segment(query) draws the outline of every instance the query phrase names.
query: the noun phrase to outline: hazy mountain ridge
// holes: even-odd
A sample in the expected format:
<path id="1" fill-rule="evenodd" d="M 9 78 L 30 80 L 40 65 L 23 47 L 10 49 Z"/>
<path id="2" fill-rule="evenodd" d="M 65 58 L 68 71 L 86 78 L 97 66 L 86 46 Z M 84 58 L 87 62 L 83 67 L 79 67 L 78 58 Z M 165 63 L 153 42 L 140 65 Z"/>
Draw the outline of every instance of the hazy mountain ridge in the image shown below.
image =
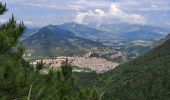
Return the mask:
<path id="1" fill-rule="evenodd" d="M 59 25 L 52 25 L 58 27 L 63 30 L 71 31 L 74 35 L 85 38 L 97 41 L 102 41 L 100 42 L 109 41 L 114 42 L 116 40 L 128 40 L 143 39 L 147 39 L 158 40 L 165 37 L 167 33 L 169 33 L 170 30 L 168 29 L 156 26 L 145 25 L 127 24 L 124 23 L 120 24 L 116 24 L 100 25 L 99 27 L 95 27 L 97 26 L 93 24 L 86 25 L 80 24 L 73 22 L 69 22 L 71 23 L 67 23 Z M 27 31 L 31 30 L 35 30 L 33 29 L 30 29 Z M 27 33 L 28 35 L 28 32 Z"/>
<path id="2" fill-rule="evenodd" d="M 113 32 L 117 34 L 116 35 L 120 38 L 127 39 L 137 39 L 135 38 L 144 39 L 156 39 L 158 40 L 165 37 L 167 33 L 169 33 L 170 30 L 166 28 L 159 27 L 159 26 L 143 25 L 131 24 L 122 23 L 118 24 L 102 24 L 98 27 L 95 27 L 97 26 L 93 24 L 89 26 L 103 31 L 109 32 Z"/>
<path id="3" fill-rule="evenodd" d="M 21 37 L 21 40 L 23 40 L 36 33 L 39 31 L 39 28 L 26 28 L 23 33 Z"/>
<path id="4" fill-rule="evenodd" d="M 27 38 L 28 39 L 23 40 L 23 42 L 26 47 L 26 52 L 32 53 L 36 53 L 38 55 L 43 55 L 50 56 L 59 54 L 64 55 L 72 55 L 83 52 L 82 53 L 86 51 L 86 49 L 93 47 L 97 47 L 102 45 L 101 43 L 86 39 L 76 36 L 71 32 L 66 30 L 64 30 L 58 27 L 58 26 L 49 25 L 47 26 L 46 26 L 41 29 L 36 33 Z"/>
<path id="5" fill-rule="evenodd" d="M 61 28 L 65 30 L 69 30 L 70 31 L 76 35 L 81 37 L 93 40 L 102 41 L 107 41 L 105 40 L 112 41 L 113 39 L 117 39 L 118 38 L 115 33 L 111 32 L 108 32 L 100 30 L 90 27 L 87 25 L 80 24 L 72 22 L 73 23 L 66 23 L 58 26 Z"/>

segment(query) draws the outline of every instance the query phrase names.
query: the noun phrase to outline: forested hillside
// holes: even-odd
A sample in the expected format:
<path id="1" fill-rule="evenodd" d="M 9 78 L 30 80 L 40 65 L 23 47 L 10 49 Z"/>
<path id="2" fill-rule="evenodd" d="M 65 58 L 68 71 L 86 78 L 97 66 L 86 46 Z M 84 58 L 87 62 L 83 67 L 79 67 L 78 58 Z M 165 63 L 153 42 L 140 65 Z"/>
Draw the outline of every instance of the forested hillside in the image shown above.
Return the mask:
<path id="1" fill-rule="evenodd" d="M 119 66 L 115 69 L 107 73 L 100 75 L 96 75 L 92 74 L 93 78 L 94 79 L 89 78 L 89 82 L 85 85 L 89 86 L 91 84 L 96 83 L 97 86 L 103 89 L 104 94 L 102 98 L 104 100 L 169 100 L 170 98 L 170 39 L 169 39 L 164 42 L 164 43 L 157 47 L 156 47 L 149 52 L 142 56 L 141 56 L 134 60 L 123 64 Z M 88 79 L 88 77 L 84 75 L 82 76 Z M 95 78 L 97 80 L 94 82 Z"/>

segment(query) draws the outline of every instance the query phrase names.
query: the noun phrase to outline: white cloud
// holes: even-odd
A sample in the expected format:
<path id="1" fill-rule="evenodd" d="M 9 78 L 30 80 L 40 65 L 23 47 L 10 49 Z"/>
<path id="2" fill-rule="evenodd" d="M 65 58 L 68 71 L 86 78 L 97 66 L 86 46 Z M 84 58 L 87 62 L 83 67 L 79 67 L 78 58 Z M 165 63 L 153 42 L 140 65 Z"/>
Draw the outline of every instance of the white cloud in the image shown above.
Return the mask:
<path id="1" fill-rule="evenodd" d="M 107 16 L 106 15 L 101 9 L 97 9 L 94 11 L 89 10 L 88 12 L 83 12 L 85 13 L 81 12 L 78 12 L 76 18 L 75 17 L 74 21 L 81 24 L 88 24 L 84 22 L 85 18 L 88 17 L 93 17 L 99 20 L 103 17 Z"/>
<path id="2" fill-rule="evenodd" d="M 145 24 L 146 22 L 146 18 L 141 15 L 135 14 L 127 13 L 120 9 L 118 5 L 116 4 L 111 4 L 109 10 L 106 12 L 102 11 L 104 10 L 99 9 L 93 10 L 95 11 L 81 12 L 77 13 L 77 15 L 75 19 L 74 20 L 75 22 L 83 24 L 87 24 L 87 23 L 83 21 L 87 18 L 85 17 L 91 17 L 96 19 L 100 22 L 101 20 L 108 19 L 116 18 L 123 22 L 134 24 Z"/>
<path id="3" fill-rule="evenodd" d="M 151 8 L 159 8 L 159 6 L 155 4 L 151 4 Z"/>
<path id="4" fill-rule="evenodd" d="M 42 26 L 50 24 L 60 24 L 70 22 L 74 20 L 75 21 L 79 23 L 86 24 L 92 22 L 99 24 L 100 23 L 108 24 L 113 24 L 121 22 L 124 22 L 138 24 L 148 24 L 157 25 L 157 23 L 164 24 L 166 24 L 161 21 L 168 22 L 170 21 L 170 20 L 165 17 L 169 16 L 168 12 L 170 11 L 170 0 L 0 0 L 0 1 L 4 3 L 6 2 L 10 13 L 13 13 L 21 18 L 25 20 L 32 21 L 27 23 L 30 24 L 39 26 L 40 25 Z M 7 14 L 6 18 L 8 18 L 12 15 Z M 0 22 L 5 22 L 3 21 L 5 20 L 0 18 Z M 30 12 L 26 14 L 25 13 L 25 12 Z M 162 16 L 165 14 L 167 16 Z M 166 20 L 168 21 L 163 21 Z"/>
<path id="5" fill-rule="evenodd" d="M 67 0 L 69 1 L 62 0 L 64 1 L 60 0 L 62 1 L 58 0 L 2 0 L 2 2 L 5 2 L 14 4 L 23 5 L 35 7 L 44 8 L 59 9 L 75 10 L 79 10 L 91 8 L 96 7 L 104 7 L 105 5 L 105 1 L 100 1 L 96 2 L 95 0 L 88 1 L 90 0 Z"/>
<path id="6" fill-rule="evenodd" d="M 0 23 L 2 24 L 7 22 L 8 21 L 10 20 L 6 18 L 0 18 Z M 31 21 L 25 20 L 23 21 L 25 25 L 32 25 L 33 23 Z M 20 21 L 20 20 L 16 22 L 18 23 L 22 21 Z"/>
<path id="7" fill-rule="evenodd" d="M 6 18 L 0 18 L 0 23 L 4 23 L 8 21 L 7 20 Z"/>
<path id="8" fill-rule="evenodd" d="M 106 16 L 105 12 L 100 9 L 96 9 L 95 11 L 96 13 L 99 17 L 103 17 Z"/>
<path id="9" fill-rule="evenodd" d="M 141 12 L 139 11 L 146 12 L 161 11 L 170 11 L 170 1 L 168 0 L 139 0 L 141 1 L 137 0 L 120 0 L 116 3 L 118 3 L 122 6 L 120 7 L 129 11 L 130 11 Z"/>
<path id="10" fill-rule="evenodd" d="M 111 17 L 114 17 L 122 21 L 123 22 L 125 22 L 133 24 L 145 24 L 146 22 L 146 18 L 141 15 L 135 14 L 127 13 L 121 10 L 118 5 L 112 4 L 111 4 L 109 13 L 111 14 Z"/>
<path id="11" fill-rule="evenodd" d="M 81 24 L 85 24 L 84 21 L 85 17 L 87 16 L 91 16 L 92 14 L 92 12 L 90 11 L 85 13 L 79 12 L 78 11 L 76 18 L 75 17 L 74 21 Z"/>
<path id="12" fill-rule="evenodd" d="M 30 21 L 25 21 L 27 20 L 23 21 L 25 25 L 31 25 L 34 24 Z"/>
<path id="13" fill-rule="evenodd" d="M 2 0 L 2 2 L 5 2 L 19 5 L 23 5 L 35 7 L 40 8 L 45 8 L 49 9 L 47 8 L 54 9 L 67 9 L 74 10 L 83 9 L 84 7 L 80 5 L 75 2 L 69 1 L 68 2 L 64 1 L 52 0 Z"/>

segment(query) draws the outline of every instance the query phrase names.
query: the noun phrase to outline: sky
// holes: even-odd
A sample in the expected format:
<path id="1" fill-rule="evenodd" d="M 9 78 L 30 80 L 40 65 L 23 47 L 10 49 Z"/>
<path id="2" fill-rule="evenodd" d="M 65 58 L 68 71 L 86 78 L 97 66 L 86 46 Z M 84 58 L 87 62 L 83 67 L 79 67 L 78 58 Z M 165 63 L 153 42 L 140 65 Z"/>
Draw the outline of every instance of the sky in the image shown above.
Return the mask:
<path id="1" fill-rule="evenodd" d="M 0 0 L 0 2 L 5 3 L 7 4 L 8 12 L 4 13 L 6 14 L 2 16 L 0 16 L 0 23 L 4 23 L 5 22 L 11 17 L 12 13 L 20 22 L 22 19 L 27 26 L 36 27 L 40 27 L 51 24 L 56 25 L 71 22 L 75 22 L 88 25 L 88 24 L 95 23 L 96 25 L 105 24 L 110 24 L 125 23 L 132 24 L 151 25 L 165 27 L 170 27 L 170 0 Z"/>

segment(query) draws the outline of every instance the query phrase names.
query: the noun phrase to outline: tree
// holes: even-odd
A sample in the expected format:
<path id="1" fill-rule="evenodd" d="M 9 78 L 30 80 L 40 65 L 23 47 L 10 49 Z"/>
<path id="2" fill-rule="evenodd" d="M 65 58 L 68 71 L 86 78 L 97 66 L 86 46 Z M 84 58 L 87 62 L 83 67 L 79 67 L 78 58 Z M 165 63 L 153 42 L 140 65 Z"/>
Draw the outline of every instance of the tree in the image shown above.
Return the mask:
<path id="1" fill-rule="evenodd" d="M 6 8 L 6 3 L 4 6 L 0 1 L 0 15 L 1 15 L 8 10 Z"/>
<path id="2" fill-rule="evenodd" d="M 24 30 L 25 27 L 23 22 L 21 22 L 18 24 L 17 24 L 15 19 L 13 15 L 12 14 L 12 18 L 10 18 L 8 22 L 0 26 L 0 64 L 0 98 L 4 97 L 2 98 L 15 98 L 20 94 L 18 94 L 20 90 L 19 86 L 23 85 L 23 79 L 24 75 L 20 61 L 21 61 L 24 49 L 23 49 L 22 45 L 19 41 L 19 38 Z M 7 11 L 6 4 L 4 6 L 1 2 L 0 5 L 0 15 L 4 14 Z M 6 93 L 10 94 L 9 95 L 5 97 L 3 96 Z"/>
<path id="3" fill-rule="evenodd" d="M 41 61 L 37 62 L 36 67 L 36 69 L 37 71 L 42 70 L 45 64 L 45 62 L 44 64 L 42 59 Z"/>

